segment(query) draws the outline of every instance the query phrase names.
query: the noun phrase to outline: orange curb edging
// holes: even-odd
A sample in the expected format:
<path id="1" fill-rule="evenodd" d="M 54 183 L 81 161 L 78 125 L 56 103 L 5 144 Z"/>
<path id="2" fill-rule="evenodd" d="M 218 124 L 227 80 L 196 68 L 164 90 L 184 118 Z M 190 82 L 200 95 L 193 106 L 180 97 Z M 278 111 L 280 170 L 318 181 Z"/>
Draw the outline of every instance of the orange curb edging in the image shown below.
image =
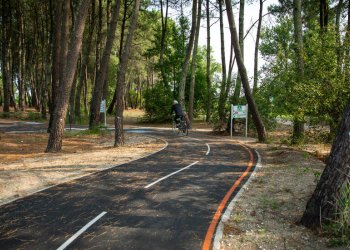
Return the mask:
<path id="1" fill-rule="evenodd" d="M 247 150 L 249 154 L 250 157 L 247 169 L 245 171 L 233 185 L 227 193 L 219 205 L 217 210 L 213 217 L 206 234 L 203 244 L 202 250 L 210 250 L 212 239 L 219 221 L 222 215 L 224 209 L 231 196 L 235 190 L 249 172 L 253 165 L 254 159 L 253 153 L 252 153 L 250 149 L 245 146 L 241 144 L 241 146 Z"/>

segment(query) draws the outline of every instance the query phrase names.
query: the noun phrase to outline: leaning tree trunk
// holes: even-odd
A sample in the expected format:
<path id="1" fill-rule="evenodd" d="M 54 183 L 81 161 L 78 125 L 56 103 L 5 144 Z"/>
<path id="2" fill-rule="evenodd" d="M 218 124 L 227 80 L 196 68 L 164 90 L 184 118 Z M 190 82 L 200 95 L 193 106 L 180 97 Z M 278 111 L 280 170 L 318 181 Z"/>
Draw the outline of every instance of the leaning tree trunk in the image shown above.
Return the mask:
<path id="1" fill-rule="evenodd" d="M 91 128 L 98 125 L 100 120 L 100 103 L 102 98 L 103 92 L 103 88 L 106 78 L 112 47 L 114 42 L 117 25 L 117 21 L 119 16 L 120 4 L 120 0 L 116 0 L 113 11 L 111 25 L 104 50 L 100 68 L 97 74 L 92 97 L 90 109 L 90 117 L 89 128 Z"/>
<path id="2" fill-rule="evenodd" d="M 258 136 L 259 141 L 262 142 L 266 140 L 266 132 L 265 127 L 259 113 L 253 97 L 250 90 L 248 78 L 246 68 L 243 61 L 242 55 L 240 49 L 234 18 L 231 2 L 231 0 L 225 0 L 227 10 L 227 14 L 228 18 L 232 41 L 237 61 L 238 68 L 241 78 L 245 94 L 246 99 L 249 106 L 249 110 L 251 111 L 254 124 L 257 130 Z"/>
<path id="3" fill-rule="evenodd" d="M 192 22 L 190 36 L 189 43 L 187 47 L 186 53 L 185 60 L 182 67 L 181 78 L 179 86 L 179 102 L 184 109 L 185 111 L 185 87 L 186 79 L 188 71 L 190 59 L 192 52 L 193 47 L 196 28 L 197 8 L 197 0 L 193 0 L 192 9 Z"/>
<path id="4" fill-rule="evenodd" d="M 239 40 L 240 50 L 242 54 L 242 60 L 244 60 L 244 18 L 245 4 L 245 0 L 240 0 L 239 22 Z M 242 86 L 241 74 L 238 74 L 236 82 L 236 84 L 232 101 L 234 104 L 238 104 L 239 99 Z"/>
<path id="5" fill-rule="evenodd" d="M 196 60 L 198 48 L 199 33 L 200 29 L 201 11 L 202 0 L 199 0 L 198 4 L 197 19 L 197 23 L 196 27 L 195 36 L 194 46 L 192 59 L 191 74 L 190 92 L 189 97 L 189 117 L 188 115 L 189 120 L 189 124 L 190 128 L 192 126 L 194 111 L 194 97 L 196 69 Z"/>
<path id="6" fill-rule="evenodd" d="M 126 41 L 125 46 L 122 53 L 120 65 L 120 68 L 117 79 L 117 90 L 115 122 L 115 141 L 114 146 L 120 146 L 124 145 L 123 117 L 124 106 L 123 95 L 124 97 L 125 79 L 126 71 L 128 64 L 129 58 L 133 37 L 134 32 L 136 28 L 139 11 L 140 5 L 140 0 L 135 0 L 134 3 L 132 15 Z"/>
<path id="7" fill-rule="evenodd" d="M 329 223 L 335 220 L 339 214 L 338 201 L 341 199 L 343 190 L 350 181 L 350 142 L 349 138 L 350 124 L 350 98 L 348 103 L 338 129 L 337 135 L 333 143 L 329 159 L 325 169 L 322 174 L 320 179 L 312 196 L 308 202 L 304 213 L 301 220 L 302 224 L 310 228 L 320 228 L 323 223 Z"/>
<path id="8" fill-rule="evenodd" d="M 58 100 L 54 113 L 54 117 L 50 133 L 47 147 L 45 152 L 56 152 L 61 150 L 67 110 L 70 93 L 76 69 L 79 52 L 81 48 L 82 41 L 86 18 L 91 0 L 83 0 L 80 5 L 79 8 L 71 38 L 70 46 L 67 59 L 67 64 L 66 68 L 64 72 L 64 80 L 60 86 L 60 90 L 58 94 L 57 100 Z"/>

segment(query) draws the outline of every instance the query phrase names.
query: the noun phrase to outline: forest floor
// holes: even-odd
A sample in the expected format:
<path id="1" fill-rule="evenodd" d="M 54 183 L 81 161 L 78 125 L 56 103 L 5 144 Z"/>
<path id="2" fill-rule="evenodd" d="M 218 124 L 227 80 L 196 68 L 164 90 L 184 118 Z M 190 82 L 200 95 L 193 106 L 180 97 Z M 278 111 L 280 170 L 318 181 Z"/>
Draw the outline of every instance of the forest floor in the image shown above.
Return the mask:
<path id="1" fill-rule="evenodd" d="M 321 160 L 329 153 L 330 145 L 310 143 L 298 148 L 292 148 L 282 143 L 290 136 L 290 127 L 283 126 L 269 133 L 269 144 L 250 142 L 234 137 L 233 140 L 243 143 L 257 150 L 261 156 L 262 162 L 249 185 L 235 203 L 230 217 L 224 224 L 224 230 L 220 249 L 350 249 L 350 246 L 334 247 L 330 244 L 330 240 L 324 232 L 315 233 L 298 224 L 309 198 L 314 190 L 316 183 L 325 165 Z M 162 148 L 165 144 L 161 141 L 138 134 L 126 133 L 126 145 L 118 148 L 113 147 L 114 135 L 107 133 L 98 134 L 78 133 L 66 133 L 63 143 L 64 147 L 62 152 L 53 154 L 44 154 L 47 141 L 47 133 L 4 133 L 0 133 L 0 205 L 24 196 L 41 189 L 135 159 L 145 156 Z M 135 125 L 143 113 L 138 111 L 127 111 L 125 121 L 131 125 Z M 0 119 L 0 127 L 8 126 L 19 121 L 14 119 Z M 201 122 L 194 125 L 194 129 L 207 129 L 209 133 L 211 127 Z M 97 161 L 99 164 L 90 164 Z"/>

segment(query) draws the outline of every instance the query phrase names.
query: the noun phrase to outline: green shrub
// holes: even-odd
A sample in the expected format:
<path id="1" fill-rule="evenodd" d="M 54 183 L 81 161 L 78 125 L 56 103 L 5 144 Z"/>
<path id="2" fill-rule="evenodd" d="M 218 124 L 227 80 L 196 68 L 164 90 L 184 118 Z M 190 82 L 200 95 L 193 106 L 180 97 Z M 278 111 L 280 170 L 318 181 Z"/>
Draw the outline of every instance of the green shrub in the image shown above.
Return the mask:
<path id="1" fill-rule="evenodd" d="M 35 121 L 41 121 L 43 120 L 42 115 L 41 113 L 37 112 L 35 112 L 29 111 L 28 116 L 26 119 L 26 120 Z"/>
<path id="2" fill-rule="evenodd" d="M 170 113 L 173 100 L 172 96 L 172 92 L 168 88 L 164 88 L 161 84 L 157 84 L 151 89 L 146 90 L 144 94 L 145 106 L 145 111 L 146 113 L 144 118 L 146 121 L 155 122 L 161 122 L 168 121 L 170 118 Z"/>

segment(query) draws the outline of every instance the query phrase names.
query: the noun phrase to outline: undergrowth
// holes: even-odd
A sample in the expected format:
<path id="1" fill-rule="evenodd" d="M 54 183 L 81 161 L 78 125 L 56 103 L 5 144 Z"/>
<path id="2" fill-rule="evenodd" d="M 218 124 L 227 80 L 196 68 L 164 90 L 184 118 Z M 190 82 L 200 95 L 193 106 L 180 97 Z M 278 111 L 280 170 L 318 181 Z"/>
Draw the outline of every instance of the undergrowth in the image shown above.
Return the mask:
<path id="1" fill-rule="evenodd" d="M 336 220 L 329 224 L 325 226 L 325 232 L 331 235 L 330 245 L 335 246 L 345 246 L 350 247 L 350 182 L 347 182 L 343 191 L 342 192 L 341 197 L 338 202 L 338 216 Z"/>

